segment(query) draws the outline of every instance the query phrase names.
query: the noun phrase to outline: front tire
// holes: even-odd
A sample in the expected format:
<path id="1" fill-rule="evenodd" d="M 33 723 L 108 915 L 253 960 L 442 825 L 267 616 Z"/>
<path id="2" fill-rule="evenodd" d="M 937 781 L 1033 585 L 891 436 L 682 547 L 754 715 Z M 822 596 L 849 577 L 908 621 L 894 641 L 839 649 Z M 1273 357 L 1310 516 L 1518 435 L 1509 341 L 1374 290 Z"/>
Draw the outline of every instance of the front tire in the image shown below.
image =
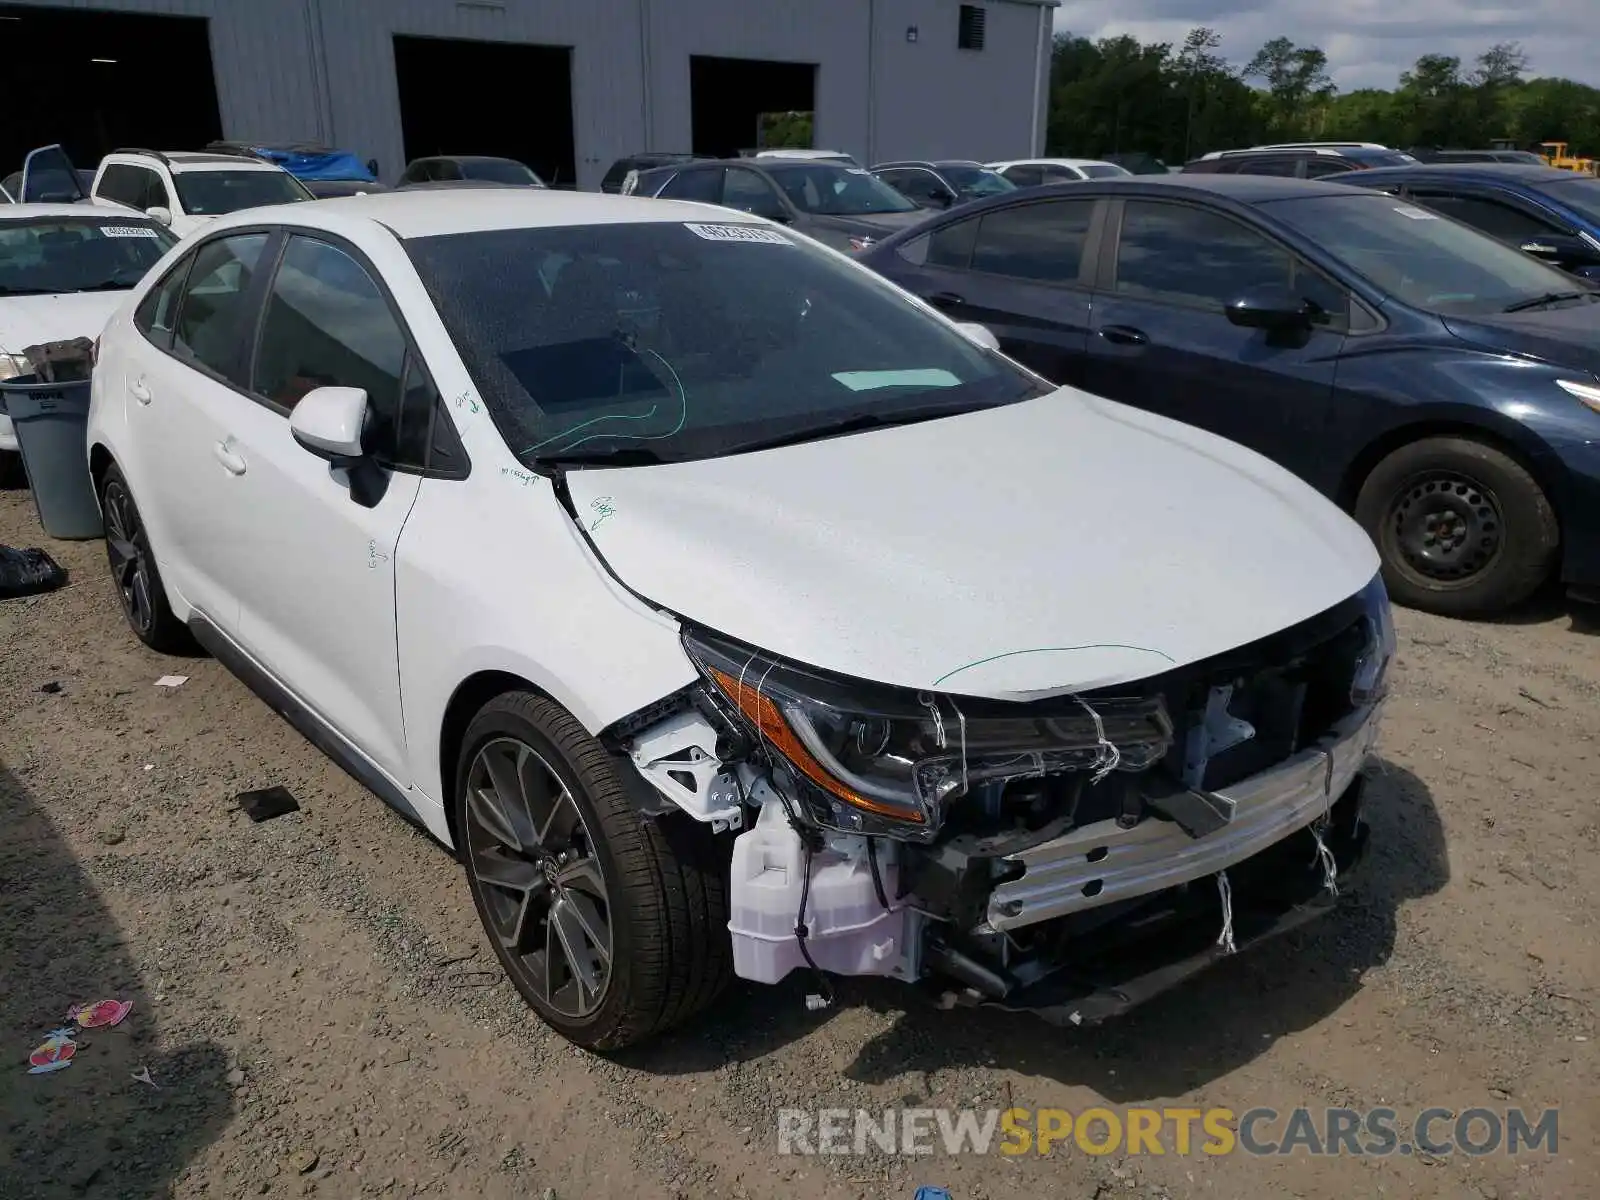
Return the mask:
<path id="1" fill-rule="evenodd" d="M 731 944 L 727 926 L 727 863 L 707 828 L 683 818 L 648 819 L 632 804 L 617 763 L 570 714 L 546 697 L 514 691 L 487 703 L 466 731 L 456 773 L 456 829 L 477 910 L 501 964 L 528 1004 L 568 1041 L 601 1052 L 633 1045 L 710 1005 L 731 976 Z"/>
<path id="2" fill-rule="evenodd" d="M 1379 549 L 1385 583 L 1393 600 L 1410 607 L 1443 615 L 1461 617 L 1503 613 L 1528 599 L 1551 575 L 1559 544 L 1559 526 L 1553 509 L 1536 480 L 1521 464 L 1494 446 L 1466 437 L 1431 437 L 1403 446 L 1381 461 L 1362 485 L 1354 514 Z"/>
<path id="3" fill-rule="evenodd" d="M 125 616 L 135 635 L 149 648 L 164 654 L 180 654 L 192 650 L 194 643 L 186 626 L 172 612 L 141 516 L 122 471 L 114 464 L 108 467 L 100 482 L 100 495 L 109 565 Z"/>

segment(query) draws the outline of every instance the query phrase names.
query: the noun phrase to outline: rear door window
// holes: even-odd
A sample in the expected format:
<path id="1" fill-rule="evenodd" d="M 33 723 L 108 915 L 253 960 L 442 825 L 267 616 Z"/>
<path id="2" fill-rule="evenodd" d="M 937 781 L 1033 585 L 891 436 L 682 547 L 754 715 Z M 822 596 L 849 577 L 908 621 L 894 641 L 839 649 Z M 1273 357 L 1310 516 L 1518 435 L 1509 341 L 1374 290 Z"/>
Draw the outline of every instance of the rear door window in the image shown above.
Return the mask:
<path id="1" fill-rule="evenodd" d="M 1069 284 L 1078 280 L 1085 245 L 1096 202 L 1091 199 L 1024 204 L 987 213 L 978 222 L 976 242 L 971 255 L 971 269 L 1038 282 Z"/>
<path id="2" fill-rule="evenodd" d="M 178 262 L 156 286 L 144 297 L 135 313 L 135 325 L 150 340 L 162 349 L 170 348 L 180 299 L 189 268 L 195 256 L 189 255 Z"/>
<path id="3" fill-rule="evenodd" d="M 248 294 L 260 256 L 269 236 L 265 232 L 220 238 L 206 243 L 195 252 L 178 314 L 172 342 L 173 352 L 180 358 L 238 386 L 244 386 L 244 355 L 240 353 Z"/>

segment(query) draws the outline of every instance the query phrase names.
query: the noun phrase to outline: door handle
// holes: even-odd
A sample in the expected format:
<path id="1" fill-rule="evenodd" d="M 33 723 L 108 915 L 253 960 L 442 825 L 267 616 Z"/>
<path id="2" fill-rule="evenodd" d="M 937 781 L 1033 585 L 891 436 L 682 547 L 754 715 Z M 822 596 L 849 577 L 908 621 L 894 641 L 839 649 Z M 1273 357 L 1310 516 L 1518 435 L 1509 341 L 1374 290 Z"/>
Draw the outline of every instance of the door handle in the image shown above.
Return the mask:
<path id="1" fill-rule="evenodd" d="M 936 306 L 959 306 L 965 304 L 964 297 L 951 292 L 939 292 L 932 294 L 928 301 Z"/>
<path id="2" fill-rule="evenodd" d="M 154 397 L 142 378 L 132 381 L 129 385 L 129 390 L 139 404 L 147 407 Z"/>
<path id="3" fill-rule="evenodd" d="M 1552 255 L 1558 252 L 1555 246 L 1536 241 L 1530 241 L 1521 245 L 1521 249 L 1525 252 L 1536 255 Z"/>
<path id="4" fill-rule="evenodd" d="M 1142 331 L 1132 327 L 1120 325 L 1110 325 L 1101 328 L 1098 332 L 1101 337 L 1107 341 L 1117 345 L 1140 346 L 1148 344 L 1148 336 Z"/>
<path id="5" fill-rule="evenodd" d="M 229 439 L 215 444 L 213 450 L 214 456 L 230 474 L 237 476 L 245 474 L 247 465 L 243 457 L 236 453 L 233 448 L 232 440 Z"/>

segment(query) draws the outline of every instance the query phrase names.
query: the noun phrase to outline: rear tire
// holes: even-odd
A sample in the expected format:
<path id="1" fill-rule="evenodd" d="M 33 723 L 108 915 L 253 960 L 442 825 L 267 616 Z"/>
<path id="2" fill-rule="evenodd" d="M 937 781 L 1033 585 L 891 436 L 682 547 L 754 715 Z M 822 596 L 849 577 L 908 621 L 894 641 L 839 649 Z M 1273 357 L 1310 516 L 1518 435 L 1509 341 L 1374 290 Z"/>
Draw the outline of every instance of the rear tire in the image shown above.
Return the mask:
<path id="1" fill-rule="evenodd" d="M 166 654 L 181 654 L 192 651 L 195 642 L 186 626 L 175 616 L 169 604 L 144 524 L 121 469 L 113 464 L 106 469 L 99 486 L 109 564 L 114 583 L 127 621 L 138 639 L 153 650 Z"/>
<path id="2" fill-rule="evenodd" d="M 454 794 L 458 842 L 480 918 L 500 962 L 527 1003 L 563 1037 L 589 1050 L 608 1051 L 635 1044 L 694 1015 L 713 1001 L 731 977 L 731 941 L 727 926 L 728 857 L 709 829 L 685 817 L 647 818 L 632 803 L 618 762 L 559 704 L 530 692 L 511 692 L 490 701 L 469 724 L 458 760 Z M 523 797 L 520 809 L 500 802 L 513 793 Z"/>
<path id="3" fill-rule="evenodd" d="M 1539 484 L 1523 466 L 1500 449 L 1467 437 L 1431 437 L 1403 446 L 1381 461 L 1364 482 L 1355 505 L 1356 520 L 1368 531 L 1381 555 L 1385 582 L 1392 599 L 1407 606 L 1447 616 L 1464 617 L 1502 613 L 1525 601 L 1550 577 L 1561 538 L 1556 515 Z"/>

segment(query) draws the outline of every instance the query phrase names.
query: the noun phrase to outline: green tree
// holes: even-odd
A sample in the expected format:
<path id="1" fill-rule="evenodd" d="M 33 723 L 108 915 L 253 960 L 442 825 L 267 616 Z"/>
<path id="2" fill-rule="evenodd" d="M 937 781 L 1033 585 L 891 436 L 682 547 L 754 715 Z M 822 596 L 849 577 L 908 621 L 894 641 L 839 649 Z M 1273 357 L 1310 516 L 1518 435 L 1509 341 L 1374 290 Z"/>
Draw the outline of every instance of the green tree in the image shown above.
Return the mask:
<path id="1" fill-rule="evenodd" d="M 1266 140 L 1332 139 L 1377 141 L 1396 147 L 1426 146 L 1485 147 L 1494 139 L 1509 138 L 1521 145 L 1564 140 L 1575 154 L 1600 157 L 1600 89 L 1567 79 L 1527 78 L 1528 59 L 1516 42 L 1497 43 L 1476 56 L 1469 71 L 1457 56 L 1426 54 L 1401 75 L 1394 90 L 1369 88 L 1339 95 L 1329 78 L 1324 51 L 1281 37 L 1266 42 L 1240 71 L 1225 58 L 1217 32 L 1201 26 L 1189 31 L 1179 48 L 1126 36 L 1097 40 L 1059 34 L 1053 48 L 1047 147 L 1051 154 L 1089 156 L 1138 151 L 1178 164 L 1207 151 L 1246 146 Z"/>
<path id="2" fill-rule="evenodd" d="M 1327 71 L 1326 53 L 1319 48 L 1297 46 L 1287 37 L 1277 37 L 1264 44 L 1243 71 L 1246 78 L 1261 78 L 1266 85 L 1269 128 L 1273 136 L 1286 140 L 1313 136 L 1335 91 Z"/>

